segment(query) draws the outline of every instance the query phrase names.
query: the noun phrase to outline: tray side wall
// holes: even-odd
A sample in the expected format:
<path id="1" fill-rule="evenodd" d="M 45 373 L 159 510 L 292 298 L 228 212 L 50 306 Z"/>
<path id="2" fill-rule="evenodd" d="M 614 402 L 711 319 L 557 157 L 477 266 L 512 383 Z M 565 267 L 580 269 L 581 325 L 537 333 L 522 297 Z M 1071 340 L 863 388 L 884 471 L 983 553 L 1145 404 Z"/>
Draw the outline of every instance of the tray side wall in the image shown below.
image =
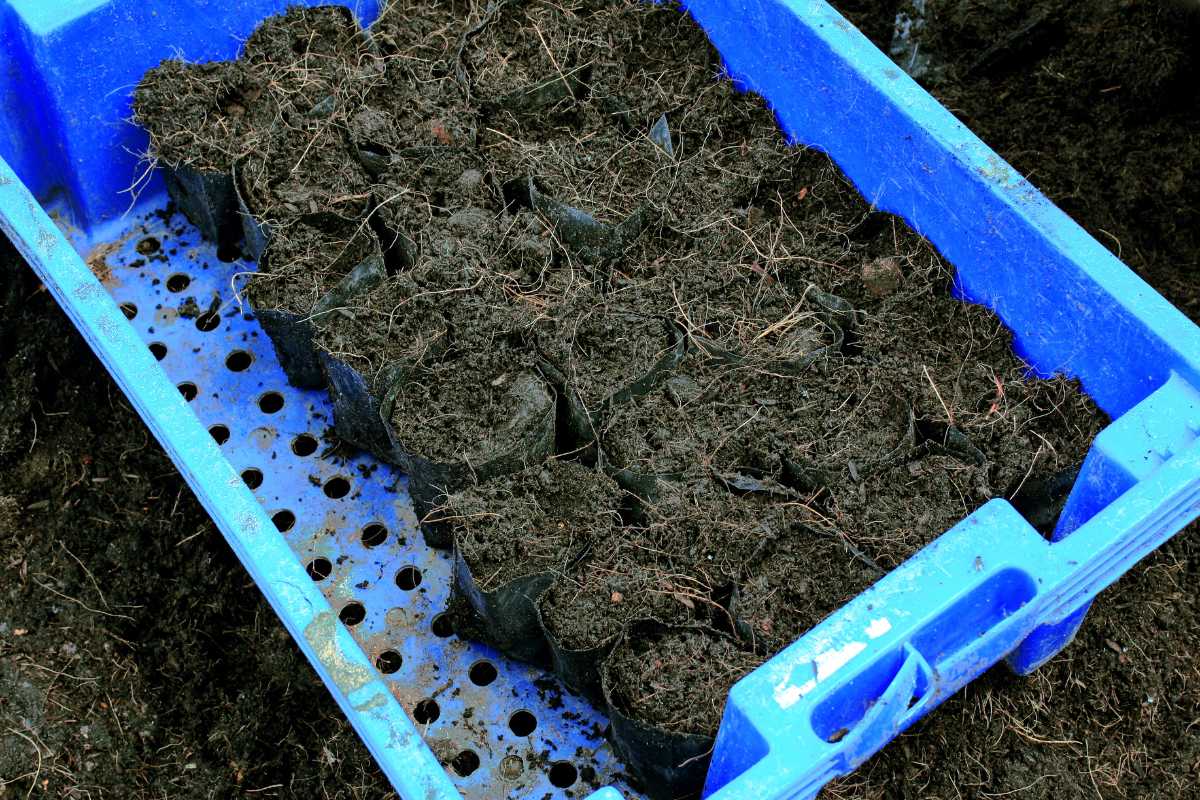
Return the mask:
<path id="1" fill-rule="evenodd" d="M 785 132 L 795 141 L 826 151 L 876 207 L 902 216 L 937 247 L 956 268 L 962 297 L 991 307 L 1014 333 L 1016 351 L 1042 374 L 1062 373 L 1080 378 L 1086 390 L 1109 415 L 1118 417 L 1163 384 L 1174 370 L 1195 383 L 1200 375 L 1200 330 L 1048 200 L 895 65 L 824 0 L 684 0 L 688 10 L 706 30 L 738 84 L 767 98 Z"/>

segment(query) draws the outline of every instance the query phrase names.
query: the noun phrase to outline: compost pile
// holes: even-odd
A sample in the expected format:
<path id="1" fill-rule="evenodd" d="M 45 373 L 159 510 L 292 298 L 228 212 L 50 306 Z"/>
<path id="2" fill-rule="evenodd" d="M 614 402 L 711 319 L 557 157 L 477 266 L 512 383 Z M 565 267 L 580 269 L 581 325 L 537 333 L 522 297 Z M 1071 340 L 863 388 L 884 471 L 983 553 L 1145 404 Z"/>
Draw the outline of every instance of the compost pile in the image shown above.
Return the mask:
<path id="1" fill-rule="evenodd" d="M 403 468 L 429 543 L 453 547 L 460 630 L 527 661 L 550 664 L 569 686 L 608 706 L 615 745 L 651 794 L 674 796 L 699 787 L 729 686 L 991 497 L 1007 497 L 1046 532 L 1103 417 L 1069 380 L 1031 378 L 996 316 L 951 297 L 953 276 L 931 247 L 900 220 L 875 212 L 822 154 L 789 147 L 759 98 L 737 94 L 699 28 L 675 9 L 627 2 L 499 3 L 466 20 L 451 3 L 392 6 L 367 33 L 340 6 L 293 10 L 265 21 L 247 41 L 240 60 L 196 65 L 169 60 L 145 75 L 134 104 L 177 203 L 209 237 L 257 262 L 243 295 L 271 337 L 292 384 L 329 387 L 339 437 Z"/>
<path id="2" fill-rule="evenodd" d="M 843 0 L 833 3 L 1005 159 L 1101 242 L 1192 318 L 1200 318 L 1200 303 L 1195 294 L 1200 248 L 1200 184 L 1194 178 L 1200 168 L 1200 90 L 1200 5 L 1193 1 L 1131 2 L 1124 0 L 964 0 L 925 4 L 921 14 L 906 0 Z M 919 23 L 906 40 L 895 34 L 897 13 Z"/>

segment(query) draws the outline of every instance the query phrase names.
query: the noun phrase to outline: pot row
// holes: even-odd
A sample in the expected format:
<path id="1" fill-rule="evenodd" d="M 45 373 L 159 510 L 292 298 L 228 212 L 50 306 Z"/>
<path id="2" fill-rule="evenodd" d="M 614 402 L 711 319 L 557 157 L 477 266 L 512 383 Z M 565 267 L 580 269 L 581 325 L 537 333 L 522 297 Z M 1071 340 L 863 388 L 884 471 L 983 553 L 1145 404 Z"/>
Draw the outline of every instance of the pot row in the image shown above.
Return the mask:
<path id="1" fill-rule="evenodd" d="M 653 799 L 696 795 L 703 786 L 715 736 L 669 730 L 637 717 L 621 704 L 616 689 L 621 676 L 612 666 L 621 659 L 622 649 L 645 643 L 649 638 L 691 635 L 723 638 L 733 642 L 734 637 L 705 624 L 666 623 L 652 618 L 636 618 L 624 624 L 621 631 L 597 647 L 580 651 L 567 646 L 546 623 L 540 602 L 557 578 L 553 571 L 529 574 L 488 591 L 480 589 L 474 573 L 456 546 L 454 554 L 453 594 L 465 600 L 478 619 L 478 637 L 509 657 L 552 670 L 565 686 L 586 698 L 605 711 L 610 722 L 610 739 L 626 766 L 637 777 L 643 790 Z"/>

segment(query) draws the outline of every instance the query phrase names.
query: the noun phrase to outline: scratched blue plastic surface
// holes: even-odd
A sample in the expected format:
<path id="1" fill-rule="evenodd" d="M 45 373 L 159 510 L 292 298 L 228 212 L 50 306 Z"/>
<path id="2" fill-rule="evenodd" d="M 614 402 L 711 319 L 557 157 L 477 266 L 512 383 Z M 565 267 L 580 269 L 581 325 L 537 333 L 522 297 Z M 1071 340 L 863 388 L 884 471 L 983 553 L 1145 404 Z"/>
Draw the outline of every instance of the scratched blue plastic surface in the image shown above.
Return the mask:
<path id="1" fill-rule="evenodd" d="M 0 0 L 0 158 L 0 221 L 145 417 L 401 794 L 407 798 L 580 796 L 609 782 L 594 798 L 633 797 L 600 734 L 605 723 L 593 711 L 479 647 L 433 634 L 433 617 L 444 607 L 448 582 L 445 558 L 425 549 L 414 528 L 400 476 L 358 455 L 291 452 L 295 435 L 320 434 L 328 424 L 323 397 L 289 388 L 256 324 L 237 313 L 234 275 L 243 265 L 220 263 L 187 225 L 145 214 L 164 205 L 161 180 L 137 162 L 146 138 L 127 122 L 130 90 L 145 69 L 175 51 L 195 60 L 231 56 L 259 19 L 282 8 L 283 0 L 156 0 Z M 1042 538 L 1003 500 L 993 500 L 732 689 L 705 793 L 718 800 L 810 798 L 829 778 L 852 769 L 984 669 L 1005 657 L 1018 672 L 1033 670 L 1069 642 L 1094 595 L 1199 513 L 1200 331 L 1050 203 L 893 65 L 822 0 L 692 0 L 686 6 L 710 34 L 738 83 L 767 97 L 785 131 L 797 141 L 827 150 L 876 206 L 903 215 L 956 265 L 962 297 L 993 307 L 1014 332 L 1018 350 L 1039 372 L 1072 374 L 1116 421 L 1097 438 L 1051 543 Z M 220 296 L 221 325 L 207 332 L 176 312 L 190 296 L 202 310 Z M 470 748 L 482 764 L 466 778 L 442 769 L 417 733 L 446 761 Z M 107 263 L 103 288 L 43 212 L 54 211 L 79 252 Z M 583 775 L 566 791 L 548 785 L 547 767 L 561 758 Z M 526 740 L 511 735 L 506 720 L 518 708 L 534 712 L 539 728 Z M 406 714 L 431 697 L 439 703 L 439 720 L 415 727 Z M 499 676 L 489 686 L 475 686 L 468 672 L 482 658 L 495 664 Z M 335 615 L 352 600 L 364 603 L 366 619 L 349 629 Z M 149 234 L 162 242 L 168 263 L 149 261 L 136 247 Z M 402 656 L 401 668 L 385 676 L 370 666 L 388 648 Z M 372 521 L 387 527 L 386 542 L 367 548 L 360 531 Z M 334 566 L 331 576 L 314 582 L 304 570 L 318 556 Z M 282 393 L 283 410 L 266 415 L 257 402 L 267 390 Z M 395 575 L 407 566 L 422 571 L 416 590 L 401 589 Z M 230 371 L 225 358 L 238 348 L 253 356 L 248 370 Z M 295 526 L 280 535 L 270 517 L 283 508 L 295 514 Z M 350 495 L 331 499 L 323 489 L 336 476 L 348 479 Z M 229 441 L 218 449 L 205 429 L 218 422 L 231 428 Z M 252 496 L 238 475 L 259 468 L 264 480 Z M 174 293 L 163 282 L 174 273 L 189 277 L 188 288 Z M 378 3 L 348 3 L 368 22 Z M 190 404 L 175 389 L 183 381 L 198 387 Z M 145 347 L 152 342 L 167 346 L 160 364 Z M 115 303 L 137 306 L 128 323 Z"/>

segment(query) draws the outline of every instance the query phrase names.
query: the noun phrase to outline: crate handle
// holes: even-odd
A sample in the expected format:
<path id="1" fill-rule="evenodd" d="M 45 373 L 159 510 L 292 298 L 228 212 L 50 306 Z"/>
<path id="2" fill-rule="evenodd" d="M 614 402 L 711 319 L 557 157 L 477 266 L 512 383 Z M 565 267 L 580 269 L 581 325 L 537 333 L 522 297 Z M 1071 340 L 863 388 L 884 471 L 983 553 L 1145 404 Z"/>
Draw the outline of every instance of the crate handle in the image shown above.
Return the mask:
<path id="1" fill-rule="evenodd" d="M 910 715 L 918 712 L 926 691 L 932 683 L 932 671 L 926 659 L 910 644 L 904 644 L 899 669 L 880 694 L 863 700 L 867 712 L 837 740 L 840 750 L 841 769 L 854 770 L 897 735 Z M 816 720 L 817 708 L 814 712 L 814 724 Z M 823 736 L 828 742 L 830 737 Z"/>

